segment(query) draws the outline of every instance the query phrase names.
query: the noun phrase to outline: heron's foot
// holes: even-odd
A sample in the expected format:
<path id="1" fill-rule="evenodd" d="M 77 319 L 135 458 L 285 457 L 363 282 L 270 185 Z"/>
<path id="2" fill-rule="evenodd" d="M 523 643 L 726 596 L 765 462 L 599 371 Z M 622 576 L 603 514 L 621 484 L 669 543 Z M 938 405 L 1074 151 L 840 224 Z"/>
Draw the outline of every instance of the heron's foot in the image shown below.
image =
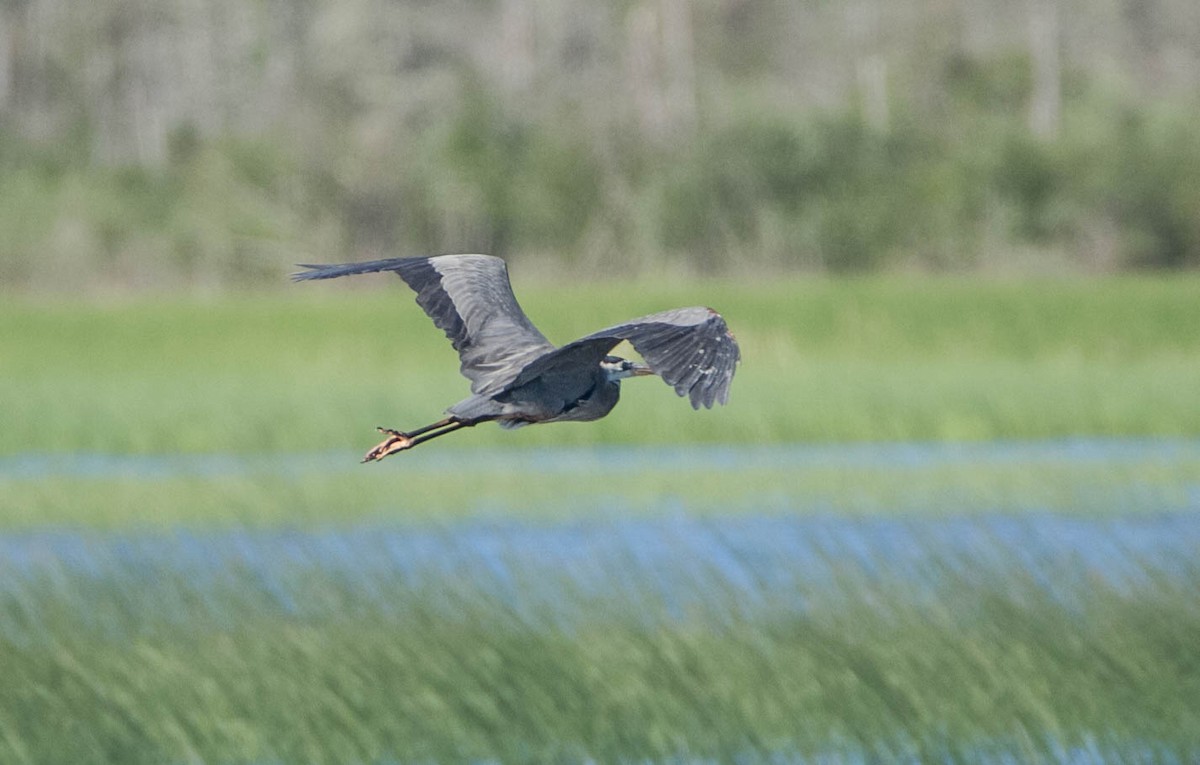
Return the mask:
<path id="1" fill-rule="evenodd" d="M 370 450 L 361 461 L 363 463 L 380 460 L 394 453 L 413 447 L 413 438 L 406 433 L 389 428 L 377 427 L 379 431 L 388 435 L 389 437 Z"/>

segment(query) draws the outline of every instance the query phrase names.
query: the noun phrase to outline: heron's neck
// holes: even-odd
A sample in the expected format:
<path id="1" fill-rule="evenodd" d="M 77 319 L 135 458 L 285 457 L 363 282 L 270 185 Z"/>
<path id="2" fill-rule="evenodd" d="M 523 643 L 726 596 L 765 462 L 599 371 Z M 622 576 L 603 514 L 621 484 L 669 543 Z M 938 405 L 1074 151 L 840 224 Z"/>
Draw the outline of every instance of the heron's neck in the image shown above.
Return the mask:
<path id="1" fill-rule="evenodd" d="M 623 369 L 619 366 L 614 366 L 602 365 L 601 367 L 604 373 L 607 382 L 619 384 L 621 380 L 634 375 L 634 370 L 630 369 Z"/>

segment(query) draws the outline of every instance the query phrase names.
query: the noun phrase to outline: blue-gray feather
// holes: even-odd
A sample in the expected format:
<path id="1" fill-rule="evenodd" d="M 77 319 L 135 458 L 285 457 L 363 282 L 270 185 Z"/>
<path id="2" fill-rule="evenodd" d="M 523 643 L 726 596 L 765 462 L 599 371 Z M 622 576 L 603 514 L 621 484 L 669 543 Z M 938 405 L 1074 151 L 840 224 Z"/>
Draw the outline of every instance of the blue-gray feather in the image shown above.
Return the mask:
<path id="1" fill-rule="evenodd" d="M 293 275 L 294 280 L 335 278 L 346 275 L 386 271 L 396 272 L 417 294 L 417 302 L 449 339 L 460 356 L 460 371 L 472 382 L 471 391 L 481 395 L 495 394 L 506 387 L 528 363 L 555 348 L 532 324 L 521 309 L 512 291 L 504 261 L 493 256 L 464 254 L 417 258 L 397 258 L 353 264 L 326 266 L 302 266 L 313 270 Z"/>
<path id="2" fill-rule="evenodd" d="M 709 308 L 691 307 L 670 310 L 650 315 L 591 334 L 536 360 L 519 375 L 514 385 L 558 367 L 573 367 L 598 364 L 621 341 L 629 341 L 652 369 L 681 396 L 687 396 L 695 409 L 727 403 L 730 384 L 740 358 L 740 349 L 721 315 Z"/>

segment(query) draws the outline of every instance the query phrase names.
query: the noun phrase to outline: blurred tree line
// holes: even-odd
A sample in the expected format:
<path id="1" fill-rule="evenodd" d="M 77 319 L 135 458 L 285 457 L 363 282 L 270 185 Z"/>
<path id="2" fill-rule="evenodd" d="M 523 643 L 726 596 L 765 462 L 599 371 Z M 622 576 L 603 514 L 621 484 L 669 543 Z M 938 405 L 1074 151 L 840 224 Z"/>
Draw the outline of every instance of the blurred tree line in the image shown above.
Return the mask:
<path id="1" fill-rule="evenodd" d="M 583 273 L 679 268 L 716 273 L 898 269 L 1073 271 L 1200 267 L 1200 4 L 1192 0 L 574 0 L 343 0 L 0 0 L 0 284 L 23 286 L 229 284 L 277 278 L 291 263 L 455 251 L 489 252 Z"/>

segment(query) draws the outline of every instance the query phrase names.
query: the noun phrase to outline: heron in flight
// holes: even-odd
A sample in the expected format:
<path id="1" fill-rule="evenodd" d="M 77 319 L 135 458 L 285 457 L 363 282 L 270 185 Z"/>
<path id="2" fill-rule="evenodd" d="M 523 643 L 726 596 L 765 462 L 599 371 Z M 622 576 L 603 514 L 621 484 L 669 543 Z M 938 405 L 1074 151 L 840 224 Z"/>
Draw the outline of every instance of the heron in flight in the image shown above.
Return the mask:
<path id="1" fill-rule="evenodd" d="M 663 311 L 608 328 L 557 348 L 525 316 L 512 291 L 504 261 L 493 256 L 465 254 L 390 259 L 348 264 L 299 266 L 310 270 L 292 275 L 294 281 L 335 278 L 348 275 L 389 271 L 396 273 L 417 293 L 417 302 L 449 339 L 460 357 L 462 374 L 470 380 L 472 395 L 445 410 L 448 417 L 410 432 L 378 427 L 388 437 L 365 455 L 362 462 L 377 461 L 442 435 L 493 420 L 508 429 L 536 423 L 597 420 L 608 414 L 618 402 L 622 378 L 657 374 L 697 409 L 727 402 L 730 383 L 741 353 L 722 316 L 710 308 L 694 307 Z M 646 364 L 609 355 L 620 341 L 629 341 Z"/>

